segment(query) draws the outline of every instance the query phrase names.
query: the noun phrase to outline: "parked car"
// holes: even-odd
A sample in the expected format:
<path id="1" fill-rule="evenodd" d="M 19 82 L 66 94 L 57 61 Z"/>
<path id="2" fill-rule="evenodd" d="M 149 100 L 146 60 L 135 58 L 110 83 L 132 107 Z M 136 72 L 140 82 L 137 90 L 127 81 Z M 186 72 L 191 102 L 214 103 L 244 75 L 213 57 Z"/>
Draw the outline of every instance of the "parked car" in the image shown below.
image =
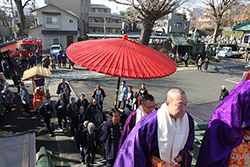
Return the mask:
<path id="1" fill-rule="evenodd" d="M 242 56 L 242 54 L 238 52 L 232 51 L 232 47 L 223 47 L 216 56 L 225 57 L 238 57 Z"/>
<path id="2" fill-rule="evenodd" d="M 52 45 L 50 49 L 50 54 L 55 55 L 56 54 L 57 55 L 61 49 L 62 49 L 60 45 Z"/>

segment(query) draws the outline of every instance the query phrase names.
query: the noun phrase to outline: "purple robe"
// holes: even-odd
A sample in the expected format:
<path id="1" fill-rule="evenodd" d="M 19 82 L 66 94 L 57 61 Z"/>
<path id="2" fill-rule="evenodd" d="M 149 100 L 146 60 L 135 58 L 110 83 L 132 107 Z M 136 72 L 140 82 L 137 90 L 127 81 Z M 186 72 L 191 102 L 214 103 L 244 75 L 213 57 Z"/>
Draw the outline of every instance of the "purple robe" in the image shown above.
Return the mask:
<path id="1" fill-rule="evenodd" d="M 123 129 L 119 143 L 119 145 L 118 150 L 119 150 L 127 137 L 131 131 L 134 127 L 135 125 L 136 117 L 137 109 L 132 112 L 130 114 L 126 120 L 125 125 L 124 124 Z"/>
<path id="2" fill-rule="evenodd" d="M 250 80 L 241 83 L 234 87 L 234 88 L 226 98 L 222 102 L 215 111 L 209 123 L 203 139 L 199 154 L 197 161 L 196 167 L 210 167 L 208 166 L 215 167 L 226 167 L 228 164 L 232 149 L 238 146 L 242 142 L 243 138 L 243 131 L 242 124 L 244 121 L 246 125 L 246 129 L 250 127 Z"/>
<path id="3" fill-rule="evenodd" d="M 124 142 L 119 151 L 117 155 L 114 167 L 151 167 L 151 154 L 159 158 L 160 158 L 158 145 L 157 134 L 157 114 L 158 110 L 157 110 L 143 117 L 135 126 Z M 189 134 L 188 139 L 185 146 L 183 150 L 181 150 L 179 154 L 182 156 L 181 166 L 190 167 L 192 158 L 189 152 L 193 150 L 194 134 L 194 123 L 192 118 L 188 113 L 189 123 Z"/>

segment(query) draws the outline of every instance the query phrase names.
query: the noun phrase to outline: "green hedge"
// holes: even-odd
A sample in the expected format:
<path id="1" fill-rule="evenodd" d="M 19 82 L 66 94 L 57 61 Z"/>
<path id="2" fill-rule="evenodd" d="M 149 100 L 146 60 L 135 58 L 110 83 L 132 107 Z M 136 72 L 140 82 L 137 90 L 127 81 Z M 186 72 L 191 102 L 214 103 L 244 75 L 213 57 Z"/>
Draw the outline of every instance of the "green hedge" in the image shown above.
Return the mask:
<path id="1" fill-rule="evenodd" d="M 243 37 L 244 32 L 242 31 L 222 31 L 222 35 L 228 35 L 230 37 L 232 35 L 236 38 L 238 38 L 238 34 L 239 35 Z"/>

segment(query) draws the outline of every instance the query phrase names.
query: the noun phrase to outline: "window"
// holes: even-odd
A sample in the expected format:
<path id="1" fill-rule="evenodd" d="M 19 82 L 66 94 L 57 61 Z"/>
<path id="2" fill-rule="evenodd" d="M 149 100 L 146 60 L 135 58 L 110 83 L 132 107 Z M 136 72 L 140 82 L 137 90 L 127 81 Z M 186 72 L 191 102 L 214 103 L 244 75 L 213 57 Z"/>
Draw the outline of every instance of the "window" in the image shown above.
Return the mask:
<path id="1" fill-rule="evenodd" d="M 83 0 L 81 2 L 83 8 Z"/>
<path id="2" fill-rule="evenodd" d="M 99 31 L 99 29 L 97 28 L 93 28 L 93 32 L 98 33 Z"/>
<path id="3" fill-rule="evenodd" d="M 178 22 L 176 24 L 177 27 L 182 27 L 182 23 Z"/>
<path id="4" fill-rule="evenodd" d="M 86 13 L 86 17 L 88 17 L 88 13 Z"/>
<path id="5" fill-rule="evenodd" d="M 244 41 L 244 43 L 248 43 L 249 37 L 250 36 L 245 36 Z"/>
<path id="6" fill-rule="evenodd" d="M 53 45 L 59 45 L 59 39 L 57 38 L 53 38 Z"/>
<path id="7" fill-rule="evenodd" d="M 88 7 L 88 0 L 86 0 L 86 7 Z"/>
<path id="8" fill-rule="evenodd" d="M 71 19 L 70 18 L 69 23 L 73 23 L 73 20 Z"/>
<path id="9" fill-rule="evenodd" d="M 116 29 L 112 29 L 112 33 L 118 33 L 118 30 Z"/>
<path id="10" fill-rule="evenodd" d="M 54 45 L 59 45 L 60 44 L 59 39 L 59 37 L 57 36 L 48 36 L 48 44 L 49 46 Z"/>
<path id="11" fill-rule="evenodd" d="M 46 23 L 49 24 L 58 24 L 58 17 L 46 17 Z"/>
<path id="12" fill-rule="evenodd" d="M 82 17 L 84 17 L 84 13 L 82 13 Z"/>
<path id="13" fill-rule="evenodd" d="M 93 12 L 98 13 L 98 9 L 93 9 L 92 8 Z"/>

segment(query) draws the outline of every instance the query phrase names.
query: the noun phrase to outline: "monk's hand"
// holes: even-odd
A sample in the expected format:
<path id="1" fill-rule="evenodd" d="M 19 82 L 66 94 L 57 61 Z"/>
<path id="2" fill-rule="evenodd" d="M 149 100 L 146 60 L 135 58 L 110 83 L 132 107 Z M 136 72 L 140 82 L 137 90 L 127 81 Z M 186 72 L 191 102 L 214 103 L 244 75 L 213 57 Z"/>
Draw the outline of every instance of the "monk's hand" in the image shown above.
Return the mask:
<path id="1" fill-rule="evenodd" d="M 248 141 L 250 141 L 250 135 L 246 135 L 248 134 L 244 135 L 244 139 Z"/>
<path id="2" fill-rule="evenodd" d="M 175 161 L 176 162 L 178 163 L 182 161 L 182 157 L 179 155 L 174 159 Z"/>

